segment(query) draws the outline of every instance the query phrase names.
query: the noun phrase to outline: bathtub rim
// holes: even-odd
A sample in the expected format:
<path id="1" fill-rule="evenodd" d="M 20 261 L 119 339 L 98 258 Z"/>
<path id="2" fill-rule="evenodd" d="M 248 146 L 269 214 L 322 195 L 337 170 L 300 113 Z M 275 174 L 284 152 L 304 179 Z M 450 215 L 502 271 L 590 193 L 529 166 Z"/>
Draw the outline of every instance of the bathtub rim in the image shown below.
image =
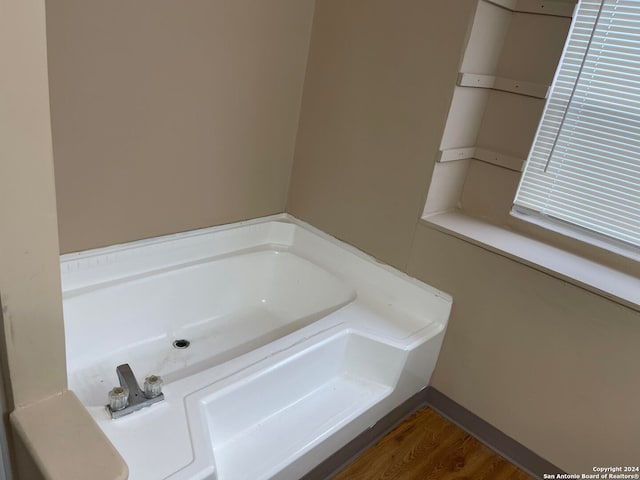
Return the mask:
<path id="1" fill-rule="evenodd" d="M 97 258 L 108 258 L 115 262 L 121 262 L 128 253 L 138 251 L 142 248 L 169 246 L 178 241 L 191 240 L 195 241 L 216 233 L 237 230 L 250 226 L 257 226 L 274 222 L 294 225 L 348 251 L 352 254 L 367 262 L 372 263 L 389 273 L 435 295 L 449 302 L 453 301 L 452 296 L 445 292 L 421 281 L 342 240 L 321 230 L 306 222 L 288 213 L 281 213 L 272 215 L 231 223 L 132 241 L 83 251 L 67 253 L 60 256 L 61 274 L 63 280 L 62 291 L 74 290 L 78 287 L 65 286 L 64 278 L 79 269 L 97 267 Z M 294 232 L 290 232 L 289 237 L 285 239 L 280 235 L 277 242 L 270 244 L 275 248 L 292 247 L 294 239 Z M 230 253 L 238 251 L 240 249 L 234 249 Z"/>

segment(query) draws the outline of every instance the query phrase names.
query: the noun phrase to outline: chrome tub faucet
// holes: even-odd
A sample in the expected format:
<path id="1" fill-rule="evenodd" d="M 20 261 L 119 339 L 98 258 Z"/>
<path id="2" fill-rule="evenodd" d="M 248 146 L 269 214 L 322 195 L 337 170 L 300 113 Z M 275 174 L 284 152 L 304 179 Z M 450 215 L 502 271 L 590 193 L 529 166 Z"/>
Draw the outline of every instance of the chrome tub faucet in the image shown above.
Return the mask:
<path id="1" fill-rule="evenodd" d="M 155 375 L 151 375 L 145 378 L 144 386 L 144 390 L 140 389 L 139 385 L 133 372 L 129 364 L 121 364 L 116 369 L 120 385 L 112 389 L 109 393 L 109 403 L 106 407 L 112 419 L 116 419 L 134 412 L 143 408 L 164 400 L 164 395 L 162 392 L 162 381 L 161 377 Z"/>

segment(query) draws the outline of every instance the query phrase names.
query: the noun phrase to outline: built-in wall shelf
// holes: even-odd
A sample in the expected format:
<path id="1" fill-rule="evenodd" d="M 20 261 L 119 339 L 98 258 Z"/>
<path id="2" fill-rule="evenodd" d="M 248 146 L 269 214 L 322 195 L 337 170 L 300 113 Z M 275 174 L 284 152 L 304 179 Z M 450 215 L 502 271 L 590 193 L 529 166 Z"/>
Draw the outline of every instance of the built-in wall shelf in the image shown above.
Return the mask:
<path id="1" fill-rule="evenodd" d="M 460 72 L 458 76 L 458 86 L 467 87 L 483 88 L 503 91 L 544 99 L 547 97 L 550 87 L 549 85 L 520 81 L 492 75 L 465 73 Z"/>
<path id="2" fill-rule="evenodd" d="M 452 148 L 454 149 L 441 150 L 438 162 L 446 162 L 460 160 L 473 159 L 476 151 L 475 145 L 474 147 Z"/>
<path id="3" fill-rule="evenodd" d="M 577 0 L 480 0 L 477 4 L 469 37 L 451 100 L 449 112 L 441 140 L 424 209 L 424 215 L 458 210 L 501 223 L 509 214 L 522 171 L 550 90 Z"/>
<path id="4" fill-rule="evenodd" d="M 439 162 L 446 162 L 473 159 L 519 172 L 524 168 L 525 159 L 493 151 L 486 148 L 474 146 L 475 147 L 467 147 L 443 150 L 440 153 Z"/>
<path id="5" fill-rule="evenodd" d="M 513 12 L 528 13 L 544 15 L 561 16 L 571 18 L 577 1 L 573 0 L 566 1 L 558 0 L 484 0 L 490 3 L 504 8 Z"/>

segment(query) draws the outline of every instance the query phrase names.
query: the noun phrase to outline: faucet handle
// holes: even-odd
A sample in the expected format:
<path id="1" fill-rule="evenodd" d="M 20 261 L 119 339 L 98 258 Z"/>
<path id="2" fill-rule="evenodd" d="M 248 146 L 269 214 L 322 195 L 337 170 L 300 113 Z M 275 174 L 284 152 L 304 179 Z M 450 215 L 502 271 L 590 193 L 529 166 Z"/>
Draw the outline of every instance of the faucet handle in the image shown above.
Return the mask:
<path id="1" fill-rule="evenodd" d="M 117 411 L 122 410 L 127 407 L 128 404 L 129 394 L 128 390 L 120 386 L 121 387 L 114 387 L 109 393 L 109 405 L 112 411 Z"/>
<path id="2" fill-rule="evenodd" d="M 151 375 L 145 378 L 144 387 L 144 396 L 147 398 L 154 398 L 158 396 L 162 393 L 163 379 L 159 376 Z"/>

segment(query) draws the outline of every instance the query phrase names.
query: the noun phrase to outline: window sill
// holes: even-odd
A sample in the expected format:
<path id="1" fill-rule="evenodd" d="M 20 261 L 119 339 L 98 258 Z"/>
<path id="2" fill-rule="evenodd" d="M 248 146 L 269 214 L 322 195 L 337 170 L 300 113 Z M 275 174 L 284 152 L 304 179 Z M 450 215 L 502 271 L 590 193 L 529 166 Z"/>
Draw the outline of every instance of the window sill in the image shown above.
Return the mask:
<path id="1" fill-rule="evenodd" d="M 640 312 L 640 279 L 635 276 L 529 237 L 469 216 L 459 212 L 445 212 L 425 217 L 421 220 L 429 227 L 458 238 L 523 264 Z"/>

